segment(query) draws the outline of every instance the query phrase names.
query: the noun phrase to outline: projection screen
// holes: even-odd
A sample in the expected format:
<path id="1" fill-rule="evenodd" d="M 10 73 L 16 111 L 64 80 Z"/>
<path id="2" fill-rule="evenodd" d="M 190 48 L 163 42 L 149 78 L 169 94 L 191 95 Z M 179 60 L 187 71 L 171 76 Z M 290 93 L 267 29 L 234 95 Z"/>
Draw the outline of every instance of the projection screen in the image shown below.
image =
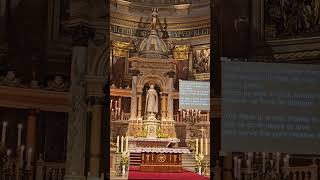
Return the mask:
<path id="1" fill-rule="evenodd" d="M 221 126 L 222 130 L 221 139 L 222 152 L 277 152 L 301 154 L 320 154 L 320 65 L 272 63 L 242 62 L 222 62 L 222 115 Z"/>

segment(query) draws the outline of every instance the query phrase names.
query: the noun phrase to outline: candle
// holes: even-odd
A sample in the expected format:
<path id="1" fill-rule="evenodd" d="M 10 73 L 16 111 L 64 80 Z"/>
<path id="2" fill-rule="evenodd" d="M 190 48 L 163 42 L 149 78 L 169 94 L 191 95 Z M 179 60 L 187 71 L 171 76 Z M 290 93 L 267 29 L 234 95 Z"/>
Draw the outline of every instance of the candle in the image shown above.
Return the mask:
<path id="1" fill-rule="evenodd" d="M 196 155 L 198 155 L 198 137 L 196 140 Z"/>
<path id="2" fill-rule="evenodd" d="M 126 152 L 128 152 L 128 135 L 126 138 Z"/>
<path id="3" fill-rule="evenodd" d="M 251 168 L 251 164 L 249 158 L 247 161 L 247 172 L 249 175 Z"/>
<path id="4" fill-rule="evenodd" d="M 122 135 L 121 138 L 121 152 L 123 152 L 123 151 L 124 146 L 123 148 L 124 143 L 123 145 L 124 141 L 124 137 Z"/>
<path id="5" fill-rule="evenodd" d="M 203 154 L 203 138 L 201 138 L 200 143 L 200 154 Z"/>
<path id="6" fill-rule="evenodd" d="M 208 138 L 206 138 L 205 141 L 205 155 L 208 155 Z"/>
<path id="7" fill-rule="evenodd" d="M 117 136 L 117 141 L 116 152 L 119 152 L 119 136 Z"/>
<path id="8" fill-rule="evenodd" d="M 110 106 L 110 110 L 112 108 L 112 104 L 113 100 L 111 100 Z"/>
<path id="9" fill-rule="evenodd" d="M 116 110 L 118 107 L 117 106 L 118 102 L 116 100 L 115 102 L 115 106 Z"/>
<path id="10" fill-rule="evenodd" d="M 262 159 L 263 163 L 263 173 L 265 173 L 265 156 L 266 156 L 265 152 L 262 152 L 263 160 Z"/>
<path id="11" fill-rule="evenodd" d="M 2 130 L 1 143 L 5 148 L 6 133 L 6 128 L 8 123 L 5 121 L 1 124 L 3 124 Z"/>
<path id="12" fill-rule="evenodd" d="M 238 169 L 237 166 L 238 158 L 236 157 L 234 157 L 234 175 L 235 179 L 239 178 L 236 176 L 238 175 L 237 170 Z"/>
<path id="13" fill-rule="evenodd" d="M 31 167 L 32 151 L 32 148 L 29 148 L 28 152 L 27 161 L 27 169 L 30 169 Z"/>
<path id="14" fill-rule="evenodd" d="M 23 168 L 23 154 L 25 146 L 24 148 L 23 144 L 20 148 L 20 168 Z"/>
<path id="15" fill-rule="evenodd" d="M 23 125 L 20 123 L 18 125 L 18 134 L 17 147 L 20 147 L 21 143 L 21 134 Z"/>

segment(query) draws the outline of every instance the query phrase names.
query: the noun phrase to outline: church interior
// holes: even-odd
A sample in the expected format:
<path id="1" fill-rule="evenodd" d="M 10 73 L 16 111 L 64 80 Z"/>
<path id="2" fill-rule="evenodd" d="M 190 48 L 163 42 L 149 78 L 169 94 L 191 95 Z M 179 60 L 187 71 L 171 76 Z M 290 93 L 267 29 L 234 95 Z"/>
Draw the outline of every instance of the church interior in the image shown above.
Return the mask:
<path id="1" fill-rule="evenodd" d="M 0 180 L 26 179 L 31 180 L 72 180 L 133 179 L 188 179 L 243 180 L 320 180 L 320 156 L 316 155 L 258 152 L 220 152 L 221 94 L 218 65 L 220 61 L 246 61 L 304 64 L 319 64 L 320 46 L 320 0 L 212 0 L 112 0 L 108 1 L 96 0 L 0 0 Z M 211 79 L 210 110 L 195 109 L 181 109 L 181 81 L 210 83 Z"/>

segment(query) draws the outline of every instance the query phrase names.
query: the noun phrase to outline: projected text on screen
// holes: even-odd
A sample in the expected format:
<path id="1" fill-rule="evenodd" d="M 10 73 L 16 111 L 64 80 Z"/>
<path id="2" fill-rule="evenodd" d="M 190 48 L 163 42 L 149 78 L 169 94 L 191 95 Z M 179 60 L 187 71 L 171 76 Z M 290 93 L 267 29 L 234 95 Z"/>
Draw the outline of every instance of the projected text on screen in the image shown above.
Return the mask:
<path id="1" fill-rule="evenodd" d="M 179 110 L 194 109 L 208 111 L 210 110 L 210 82 L 194 81 L 189 81 L 179 80 Z"/>
<path id="2" fill-rule="evenodd" d="M 238 151 L 249 152 L 284 152 L 302 154 L 320 152 L 320 87 L 320 66 L 314 65 L 303 65 L 272 63 L 234 62 L 223 62 L 222 67 L 222 134 L 221 138 L 223 151 L 230 152 Z"/>

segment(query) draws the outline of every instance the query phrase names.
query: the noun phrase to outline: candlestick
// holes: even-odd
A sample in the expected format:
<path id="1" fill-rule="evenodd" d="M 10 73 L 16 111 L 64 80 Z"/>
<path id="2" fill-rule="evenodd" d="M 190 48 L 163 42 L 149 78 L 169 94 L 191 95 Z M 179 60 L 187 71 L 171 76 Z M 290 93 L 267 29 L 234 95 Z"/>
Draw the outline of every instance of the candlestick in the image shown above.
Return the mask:
<path id="1" fill-rule="evenodd" d="M 23 125 L 20 123 L 19 123 L 17 127 L 18 127 L 18 134 L 17 147 L 20 147 L 21 143 L 21 134 Z"/>
<path id="2" fill-rule="evenodd" d="M 128 152 L 128 136 L 126 136 L 126 152 Z"/>
<path id="3" fill-rule="evenodd" d="M 203 138 L 201 138 L 200 143 L 200 154 L 203 154 Z"/>
<path id="4" fill-rule="evenodd" d="M 123 147 L 124 143 L 123 145 L 124 141 L 124 137 L 122 135 L 121 138 L 121 154 L 123 151 L 124 145 Z"/>
<path id="5" fill-rule="evenodd" d="M 208 155 L 208 138 L 206 138 L 205 141 L 205 155 Z"/>
<path id="6" fill-rule="evenodd" d="M 276 154 L 276 167 L 277 173 L 281 172 L 279 171 L 280 167 L 279 168 L 280 165 L 280 161 L 279 163 L 280 159 L 280 154 L 278 151 Z"/>
<path id="7" fill-rule="evenodd" d="M 29 148 L 28 152 L 27 161 L 27 169 L 30 169 L 31 167 L 32 151 L 32 148 Z"/>
<path id="8" fill-rule="evenodd" d="M 237 172 L 238 174 L 237 176 L 240 180 L 241 178 L 241 159 L 238 159 L 238 165 L 237 169 L 238 168 Z"/>
<path id="9" fill-rule="evenodd" d="M 1 143 L 5 148 L 6 133 L 6 128 L 8 123 L 5 121 L 1 124 L 3 124 L 2 130 Z"/>
<path id="10" fill-rule="evenodd" d="M 247 173 L 250 174 L 251 168 L 251 164 L 249 158 L 247 161 Z"/>
<path id="11" fill-rule="evenodd" d="M 198 137 L 196 140 L 196 155 L 198 155 Z"/>
<path id="12" fill-rule="evenodd" d="M 23 153 L 25 148 L 26 147 L 22 145 L 20 148 L 20 168 L 23 168 L 23 158 L 24 160 L 23 156 L 24 154 Z"/>
<path id="13" fill-rule="evenodd" d="M 117 136 L 117 141 L 116 152 L 119 152 L 119 136 Z"/>

